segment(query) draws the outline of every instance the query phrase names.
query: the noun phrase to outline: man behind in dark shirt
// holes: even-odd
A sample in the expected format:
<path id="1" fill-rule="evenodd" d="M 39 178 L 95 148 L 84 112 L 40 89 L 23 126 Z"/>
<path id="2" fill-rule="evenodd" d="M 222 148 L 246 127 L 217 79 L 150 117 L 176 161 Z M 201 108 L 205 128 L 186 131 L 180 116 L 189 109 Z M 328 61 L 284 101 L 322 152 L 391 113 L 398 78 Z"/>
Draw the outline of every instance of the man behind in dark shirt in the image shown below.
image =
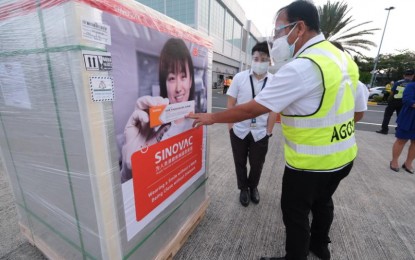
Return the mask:
<path id="1" fill-rule="evenodd" d="M 414 76 L 414 71 L 413 69 L 409 69 L 405 71 L 404 75 L 404 79 L 397 81 L 394 85 L 391 90 L 391 93 L 388 99 L 388 104 L 385 110 L 382 125 L 380 130 L 376 131 L 376 133 L 384 134 L 387 135 L 389 130 L 388 126 L 391 118 L 394 112 L 395 110 L 397 115 L 397 117 L 402 107 L 402 95 L 406 85 L 413 80 Z"/>

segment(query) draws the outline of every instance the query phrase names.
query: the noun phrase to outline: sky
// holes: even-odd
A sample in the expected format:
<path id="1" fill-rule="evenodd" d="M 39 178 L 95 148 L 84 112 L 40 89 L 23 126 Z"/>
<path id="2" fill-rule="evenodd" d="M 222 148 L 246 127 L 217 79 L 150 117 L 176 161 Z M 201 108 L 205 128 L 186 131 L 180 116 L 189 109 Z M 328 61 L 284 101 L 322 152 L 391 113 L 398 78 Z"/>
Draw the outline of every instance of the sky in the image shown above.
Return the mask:
<path id="1" fill-rule="evenodd" d="M 397 54 L 400 50 L 407 49 L 415 52 L 415 38 L 413 17 L 415 14 L 415 0 L 343 0 L 348 6 L 351 9 L 349 13 L 354 20 L 353 25 L 368 21 L 373 22 L 361 27 L 366 29 L 375 28 L 382 29 L 375 32 L 374 35 L 368 36 L 368 40 L 370 40 L 377 44 L 377 47 L 372 47 L 370 51 L 366 51 L 362 50 L 362 53 L 370 57 L 376 57 L 378 52 L 388 13 L 385 9 L 391 6 L 396 8 L 390 12 L 380 51 L 380 54 L 388 54 L 386 53 Z M 255 25 L 264 36 L 269 36 L 273 28 L 273 21 L 276 11 L 292 2 L 292 0 L 237 0 L 245 12 L 247 19 L 252 20 Z M 329 0 L 313 0 L 315 6 L 322 6 Z M 332 3 L 337 1 L 332 0 Z"/>

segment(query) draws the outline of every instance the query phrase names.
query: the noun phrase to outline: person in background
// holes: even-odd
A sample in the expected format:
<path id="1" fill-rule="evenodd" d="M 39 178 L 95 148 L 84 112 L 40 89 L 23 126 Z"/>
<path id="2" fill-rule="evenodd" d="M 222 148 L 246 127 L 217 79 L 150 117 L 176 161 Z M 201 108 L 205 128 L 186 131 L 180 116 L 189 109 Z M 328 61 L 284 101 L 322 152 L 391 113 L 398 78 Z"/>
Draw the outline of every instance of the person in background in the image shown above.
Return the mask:
<path id="1" fill-rule="evenodd" d="M 226 94 L 227 92 L 227 91 L 232 83 L 232 78 L 233 78 L 232 76 L 228 76 L 224 81 L 223 94 Z"/>
<path id="2" fill-rule="evenodd" d="M 408 84 L 407 84 L 403 93 L 402 103 L 403 103 L 402 109 L 397 118 L 397 126 L 395 135 L 396 139 L 393 145 L 392 152 L 392 160 L 390 163 L 390 169 L 396 172 L 400 171 L 399 170 L 399 161 L 398 161 L 404 147 L 408 140 L 410 140 L 410 144 L 408 150 L 407 156 L 405 161 L 402 165 L 402 168 L 407 172 L 414 175 L 414 169 L 412 165 L 413 161 L 415 158 L 415 83 L 414 81 Z"/>
<path id="3" fill-rule="evenodd" d="M 400 111 L 402 107 L 402 96 L 406 85 L 413 80 L 414 76 L 414 71 L 413 69 L 409 69 L 405 71 L 404 75 L 404 79 L 397 81 L 394 85 L 391 90 L 391 94 L 388 100 L 388 104 L 385 110 L 383 119 L 381 129 L 376 131 L 376 133 L 383 134 L 387 135 L 388 133 L 389 128 L 388 126 L 391 118 L 395 110 L 398 117 Z"/>
<path id="4" fill-rule="evenodd" d="M 256 204 L 260 202 L 260 195 L 257 187 L 259 183 L 263 166 L 268 149 L 268 145 L 269 139 L 272 135 L 272 131 L 276 121 L 277 114 L 272 112 L 257 117 L 242 121 L 238 123 L 228 125 L 236 173 L 238 190 L 240 190 L 240 202 L 244 207 L 248 206 L 250 200 Z M 252 49 L 252 60 L 251 69 L 237 73 L 227 93 L 228 96 L 227 107 L 231 108 L 238 104 L 246 103 L 252 100 L 265 87 L 267 82 L 272 76 L 268 71 L 270 60 L 269 51 L 267 42 L 262 42 L 256 44 Z M 247 165 L 247 159 L 249 159 L 250 170 L 248 176 Z"/>
<path id="5" fill-rule="evenodd" d="M 148 110 L 151 106 L 164 105 L 194 100 L 195 86 L 193 62 L 189 51 L 184 41 L 178 38 L 171 38 L 164 45 L 160 55 L 159 64 L 159 74 L 160 96 L 144 96 L 137 99 L 136 106 L 127 123 L 124 130 L 125 142 L 122 148 L 122 155 L 121 178 L 122 183 L 132 178 L 131 156 L 137 151 L 141 149 L 183 132 L 192 128 L 192 121 L 184 118 L 160 126 L 156 128 L 151 128 L 150 126 Z"/>
<path id="6" fill-rule="evenodd" d="M 357 154 L 354 125 L 363 117 L 363 111 L 357 111 L 356 107 L 362 107 L 367 101 L 362 84 L 358 84 L 359 75 L 358 68 L 352 58 L 328 42 L 320 31 L 319 16 L 316 6 L 308 1 L 295 1 L 278 11 L 275 26 L 275 38 L 271 52 L 275 63 L 284 62 L 269 83 L 253 100 L 221 112 L 190 114 L 189 118 L 194 119 L 193 126 L 208 125 L 215 123 L 231 123 L 257 117 L 262 114 L 272 112 L 281 113 L 281 124 L 285 142 L 284 153 L 286 163 L 282 182 L 281 205 L 283 220 L 286 230 L 285 257 L 264 257 L 260 259 L 271 259 L 306 260 L 310 250 L 321 259 L 330 259 L 331 255 L 328 246 L 330 242 L 329 233 L 334 214 L 333 195 L 340 183 L 350 172 Z M 310 211 L 312 215 L 312 222 L 310 227 L 309 218 Z"/>
<path id="7" fill-rule="evenodd" d="M 394 81 L 389 82 L 391 83 L 386 84 L 385 89 L 383 93 L 383 97 L 382 100 L 383 102 L 387 102 L 390 96 L 392 87 L 394 85 Z"/>

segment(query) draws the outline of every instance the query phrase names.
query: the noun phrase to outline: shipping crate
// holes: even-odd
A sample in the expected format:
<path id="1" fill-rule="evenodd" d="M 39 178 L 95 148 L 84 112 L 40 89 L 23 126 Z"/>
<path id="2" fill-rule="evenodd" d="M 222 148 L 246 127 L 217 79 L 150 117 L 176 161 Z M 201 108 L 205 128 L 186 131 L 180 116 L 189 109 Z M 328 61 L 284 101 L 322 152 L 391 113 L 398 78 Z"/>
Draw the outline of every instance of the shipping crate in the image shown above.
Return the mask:
<path id="1" fill-rule="evenodd" d="M 207 127 L 192 128 L 190 119 L 183 118 L 188 109 L 197 112 L 207 112 L 210 94 L 208 88 L 211 84 L 212 44 L 206 36 L 134 1 L 96 0 L 7 0 L 0 3 L 0 140 L 1 152 L 18 207 L 19 221 L 23 234 L 50 259 L 164 259 L 171 258 L 203 216 L 208 204 L 206 189 Z M 163 61 L 171 42 L 175 42 L 173 59 L 184 44 L 187 56 L 179 61 L 165 65 Z M 149 127 L 145 117 L 160 103 L 165 115 L 160 119 L 163 124 Z M 174 73 L 179 73 L 181 80 L 190 83 L 174 95 L 169 92 Z M 163 66 L 170 66 L 168 79 L 164 81 L 165 71 Z"/>

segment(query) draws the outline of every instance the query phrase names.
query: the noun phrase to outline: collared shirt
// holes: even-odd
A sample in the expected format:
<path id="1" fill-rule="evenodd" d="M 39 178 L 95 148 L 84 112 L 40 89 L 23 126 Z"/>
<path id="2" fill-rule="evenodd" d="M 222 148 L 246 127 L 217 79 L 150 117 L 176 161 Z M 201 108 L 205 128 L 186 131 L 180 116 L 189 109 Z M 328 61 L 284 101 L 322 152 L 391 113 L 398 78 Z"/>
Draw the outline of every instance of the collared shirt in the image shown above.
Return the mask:
<path id="1" fill-rule="evenodd" d="M 251 85 L 250 80 L 250 76 L 252 77 L 253 87 L 254 87 L 255 95 L 259 94 L 264 84 L 265 78 L 268 78 L 265 88 L 266 90 L 268 83 L 273 76 L 272 74 L 268 73 L 266 75 L 263 79 L 259 80 L 254 76 L 252 70 L 246 70 L 236 74 L 233 79 L 232 83 L 226 94 L 236 99 L 236 105 L 246 103 L 253 99 Z M 250 119 L 239 122 L 233 125 L 233 130 L 236 136 L 243 140 L 251 131 L 254 140 L 256 141 L 260 140 L 266 136 L 267 131 L 267 127 L 268 113 L 259 116 L 255 119 L 256 123 L 256 127 L 251 127 L 252 120 Z"/>
<path id="2" fill-rule="evenodd" d="M 366 86 L 360 81 L 358 81 L 358 85 L 356 93 L 356 99 L 362 100 L 366 100 L 367 101 L 369 96 L 369 92 Z M 362 112 L 367 110 L 367 102 L 355 102 L 355 112 Z"/>
<path id="3" fill-rule="evenodd" d="M 324 89 L 323 83 L 320 71 L 316 64 L 309 60 L 299 58 L 292 61 L 281 67 L 279 71 L 274 75 L 263 91 L 255 97 L 255 101 L 260 104 L 277 113 L 281 112 L 286 115 L 307 115 L 313 113 L 318 109 Z M 367 90 L 363 84 L 358 84 L 356 92 L 355 103 L 355 112 L 361 112 L 367 109 Z M 308 47 L 325 39 L 322 33 L 307 41 L 303 46 L 296 54 L 295 58 Z"/>
<path id="4" fill-rule="evenodd" d="M 260 104 L 277 113 L 281 112 L 286 115 L 308 115 L 316 111 L 319 107 L 324 89 L 321 73 L 316 64 L 310 60 L 299 58 L 292 61 L 281 67 L 279 71 L 275 74 L 265 88 L 255 97 L 255 101 Z M 363 84 L 358 84 L 356 89 L 355 106 L 355 112 L 362 112 L 367 109 L 367 90 Z M 295 58 L 300 54 L 308 47 L 321 41 L 325 40 L 323 34 L 319 34 L 306 42 L 293 58 Z M 330 172 L 338 169 L 328 170 Z"/>

